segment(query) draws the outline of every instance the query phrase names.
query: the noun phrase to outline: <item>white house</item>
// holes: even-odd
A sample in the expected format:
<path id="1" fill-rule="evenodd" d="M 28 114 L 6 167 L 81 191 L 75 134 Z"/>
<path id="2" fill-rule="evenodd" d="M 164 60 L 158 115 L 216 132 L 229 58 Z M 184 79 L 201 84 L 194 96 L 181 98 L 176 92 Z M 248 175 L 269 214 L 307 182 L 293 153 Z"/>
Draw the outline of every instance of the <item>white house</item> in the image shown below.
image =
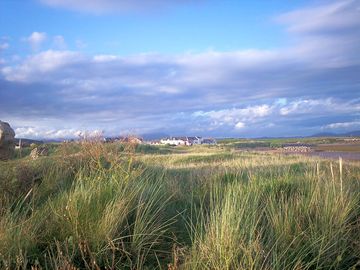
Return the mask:
<path id="1" fill-rule="evenodd" d="M 191 145 L 187 137 L 171 137 L 169 138 L 162 139 L 159 141 L 163 144 L 172 145 L 178 146 L 179 145 Z"/>
<path id="2" fill-rule="evenodd" d="M 202 144 L 203 139 L 200 137 L 195 136 L 193 137 L 172 137 L 161 139 L 160 142 L 161 144 L 174 145 L 187 145 L 185 146 L 197 145 Z"/>

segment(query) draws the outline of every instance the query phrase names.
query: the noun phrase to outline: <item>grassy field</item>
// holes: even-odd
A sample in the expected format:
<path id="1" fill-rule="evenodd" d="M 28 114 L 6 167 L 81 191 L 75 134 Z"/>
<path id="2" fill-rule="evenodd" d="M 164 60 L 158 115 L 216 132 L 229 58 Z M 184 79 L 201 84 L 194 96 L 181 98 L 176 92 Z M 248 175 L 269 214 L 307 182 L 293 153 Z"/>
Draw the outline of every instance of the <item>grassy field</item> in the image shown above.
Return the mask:
<path id="1" fill-rule="evenodd" d="M 360 144 L 324 144 L 316 147 L 315 149 L 321 151 L 331 151 L 348 152 L 360 152 Z"/>
<path id="2" fill-rule="evenodd" d="M 348 139 L 350 138 L 342 137 L 305 137 L 303 138 L 275 138 L 253 139 L 224 139 L 218 140 L 219 144 L 226 147 L 241 149 L 242 148 L 277 148 L 287 144 L 298 144 L 296 143 L 311 145 L 317 150 L 322 151 L 345 151 L 360 152 L 360 145 L 359 141 L 355 142 L 349 142 Z"/>
<path id="3" fill-rule="evenodd" d="M 360 163 L 333 161 L 301 156 L 236 151 L 229 146 L 167 147 L 103 144 L 92 140 L 78 144 L 52 145 L 51 155 L 34 160 L 24 157 L 0 163 L 0 269 L 245 269 L 358 269 L 360 265 Z"/>

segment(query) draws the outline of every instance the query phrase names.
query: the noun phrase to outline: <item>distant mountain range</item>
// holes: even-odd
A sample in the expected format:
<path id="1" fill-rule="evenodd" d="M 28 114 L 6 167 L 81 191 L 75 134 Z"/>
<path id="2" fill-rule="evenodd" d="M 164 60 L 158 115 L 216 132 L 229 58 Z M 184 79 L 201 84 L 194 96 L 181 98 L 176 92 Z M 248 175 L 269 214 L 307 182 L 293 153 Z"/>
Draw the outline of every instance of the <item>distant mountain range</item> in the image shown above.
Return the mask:
<path id="1" fill-rule="evenodd" d="M 360 136 L 360 130 L 355 130 L 357 131 L 352 131 L 344 133 L 337 133 L 327 132 L 317 133 L 307 137 L 353 137 Z"/>
<path id="2" fill-rule="evenodd" d="M 33 143 L 36 144 L 42 144 L 45 142 L 41 140 L 37 140 L 22 138 L 15 138 L 15 141 L 16 145 L 20 145 L 19 144 L 20 139 L 23 146 L 28 146 Z"/>
<path id="3" fill-rule="evenodd" d="M 165 133 L 159 132 L 154 132 L 152 133 L 148 133 L 140 135 L 143 139 L 147 141 L 154 140 L 161 140 L 159 139 L 164 138 L 169 137 L 169 135 Z"/>

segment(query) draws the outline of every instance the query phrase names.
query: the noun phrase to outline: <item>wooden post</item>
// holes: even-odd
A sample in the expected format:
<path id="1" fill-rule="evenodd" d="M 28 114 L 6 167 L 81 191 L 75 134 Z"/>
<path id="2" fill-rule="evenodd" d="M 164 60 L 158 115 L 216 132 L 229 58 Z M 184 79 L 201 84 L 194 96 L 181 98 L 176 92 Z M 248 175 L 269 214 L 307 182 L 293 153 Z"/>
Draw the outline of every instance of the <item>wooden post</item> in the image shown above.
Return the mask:
<path id="1" fill-rule="evenodd" d="M 21 159 L 22 157 L 22 141 L 20 137 L 19 142 L 19 153 Z"/>

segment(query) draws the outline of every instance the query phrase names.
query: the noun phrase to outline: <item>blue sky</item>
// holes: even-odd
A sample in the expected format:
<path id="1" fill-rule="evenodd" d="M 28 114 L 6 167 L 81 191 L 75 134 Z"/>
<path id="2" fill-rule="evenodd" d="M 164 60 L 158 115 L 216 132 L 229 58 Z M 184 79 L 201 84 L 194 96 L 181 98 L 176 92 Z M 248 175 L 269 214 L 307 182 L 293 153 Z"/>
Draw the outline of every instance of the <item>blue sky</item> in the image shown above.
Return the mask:
<path id="1" fill-rule="evenodd" d="M 326 1 L 231 1 L 200 0 L 194 1 L 130 0 L 2 0 L 0 4 L 0 120 L 8 122 L 14 127 L 18 137 L 41 138 L 61 138 L 77 136 L 81 131 L 103 130 L 106 135 L 160 132 L 176 135 L 197 135 L 223 137 L 288 136 L 311 134 L 319 132 L 338 132 L 360 129 L 360 0 Z"/>

